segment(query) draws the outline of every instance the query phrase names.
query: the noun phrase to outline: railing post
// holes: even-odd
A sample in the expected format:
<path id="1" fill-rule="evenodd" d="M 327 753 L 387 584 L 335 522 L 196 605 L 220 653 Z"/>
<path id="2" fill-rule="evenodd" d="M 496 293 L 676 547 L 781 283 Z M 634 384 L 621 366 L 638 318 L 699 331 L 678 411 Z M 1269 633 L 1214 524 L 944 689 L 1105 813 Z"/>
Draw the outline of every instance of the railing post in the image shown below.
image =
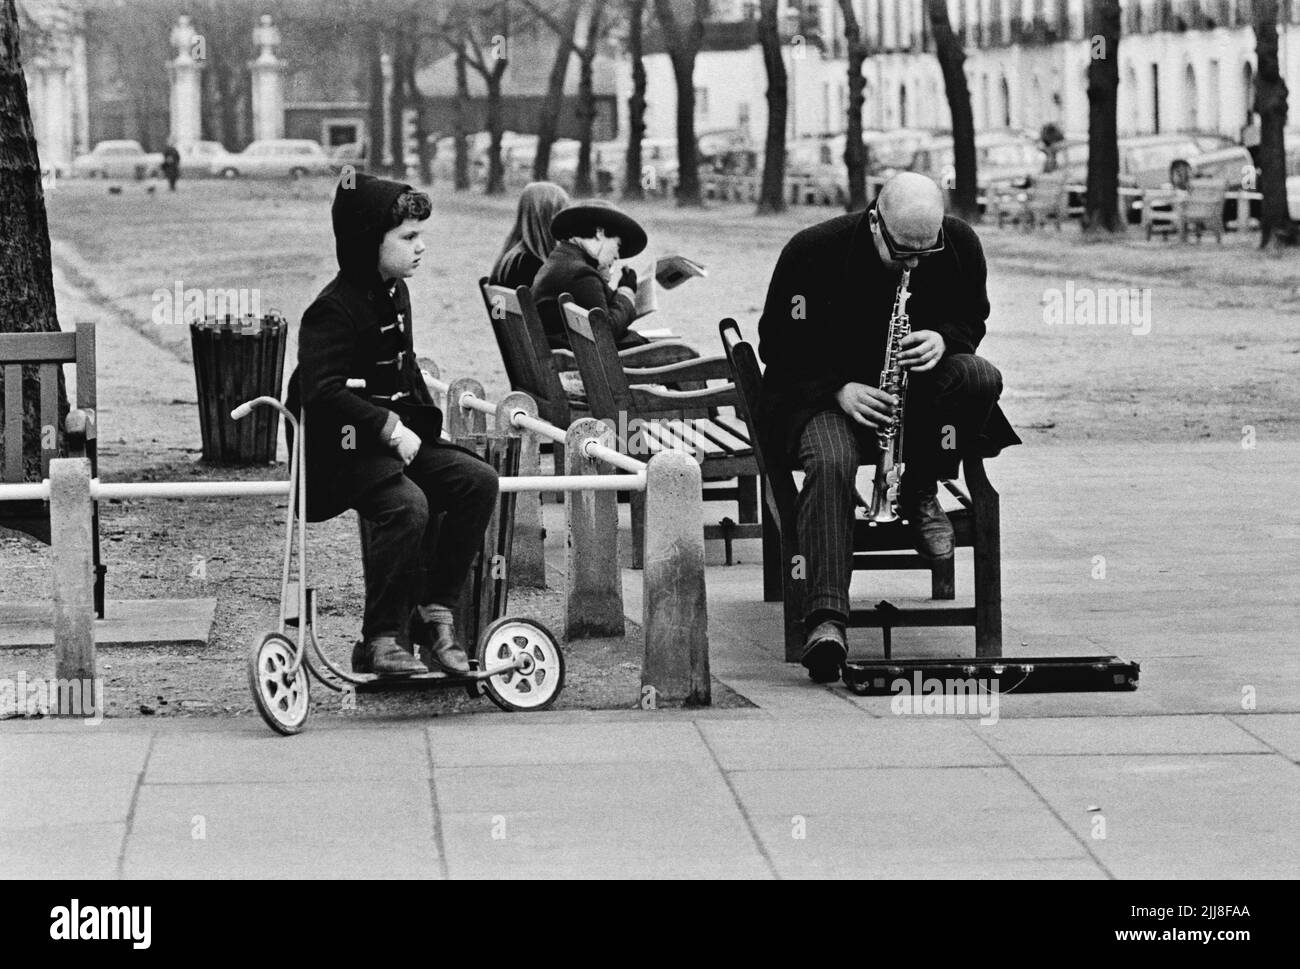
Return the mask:
<path id="1" fill-rule="evenodd" d="M 516 587 L 545 588 L 544 532 L 539 492 L 523 492 L 516 496 L 515 521 L 511 559 L 511 582 Z M 531 418 L 538 418 L 538 408 L 533 398 L 524 392 L 510 392 L 497 405 L 495 424 L 498 433 L 521 436 L 521 449 L 518 473 L 520 477 L 540 475 L 540 455 L 539 442 L 535 434 L 514 427 L 511 422 L 514 413 L 522 411 Z"/>
<path id="2" fill-rule="evenodd" d="M 91 470 L 88 458 L 52 459 L 50 466 L 50 507 L 54 618 L 54 646 L 57 678 L 63 681 L 92 682 L 96 677 L 96 655 L 94 637 L 94 588 Z"/>
<path id="3" fill-rule="evenodd" d="M 642 675 L 642 698 L 651 697 L 656 705 L 706 706 L 712 702 L 709 670 L 701 473 L 699 463 L 684 451 L 667 450 L 653 456 L 648 465 L 645 509 L 643 587 L 645 654 Z"/>
<path id="4" fill-rule="evenodd" d="M 615 491 L 566 491 L 565 639 L 625 635 L 621 576 L 617 551 L 618 518 Z M 582 449 L 583 440 L 594 437 L 610 447 L 615 444 L 615 432 L 611 424 L 592 418 L 581 418 L 571 423 L 566 436 L 566 474 L 587 475 L 605 473 L 600 463 L 585 456 Z"/>
<path id="5" fill-rule="evenodd" d="M 445 427 L 448 435 L 453 441 L 461 436 L 486 433 L 486 415 L 478 411 L 460 407 L 461 396 L 468 393 L 481 399 L 485 398 L 485 392 L 481 383 L 475 379 L 465 377 L 452 381 L 449 386 L 445 412 Z"/>

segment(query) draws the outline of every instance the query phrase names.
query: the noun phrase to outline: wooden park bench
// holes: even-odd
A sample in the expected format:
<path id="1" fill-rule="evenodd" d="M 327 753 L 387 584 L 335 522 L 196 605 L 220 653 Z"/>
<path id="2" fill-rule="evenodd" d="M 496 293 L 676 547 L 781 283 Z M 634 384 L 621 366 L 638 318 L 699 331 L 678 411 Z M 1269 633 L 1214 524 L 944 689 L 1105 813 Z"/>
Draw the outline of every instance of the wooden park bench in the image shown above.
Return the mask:
<path id="1" fill-rule="evenodd" d="M 0 408 L 4 428 L 3 453 L 0 457 L 0 483 L 22 483 L 25 479 L 25 465 L 35 457 L 24 453 L 23 440 L 24 413 L 22 372 L 27 366 L 39 367 L 40 472 L 42 479 L 48 478 L 51 459 L 62 457 L 87 457 L 91 464 L 91 478 L 98 477 L 97 455 L 95 333 L 93 322 L 78 323 L 74 332 L 47 332 L 0 334 L 0 362 L 4 375 L 4 393 Z M 0 501 L 0 527 L 31 536 L 48 545 L 51 541 L 50 505 L 45 499 Z M 59 374 L 63 364 L 74 363 L 76 370 L 76 407 L 70 410 L 64 422 L 64 448 L 61 453 L 57 444 Z M 100 558 L 98 503 L 92 509 L 95 613 L 103 619 L 105 570 Z"/>
<path id="2" fill-rule="evenodd" d="M 739 402 L 725 357 L 696 358 L 659 367 L 625 370 L 615 348 L 613 333 L 603 310 L 578 307 L 567 293 L 560 296 L 560 304 L 593 417 L 611 420 L 644 450 L 631 455 L 646 460 L 663 449 L 687 450 L 700 461 L 704 483 L 737 481 L 734 487 L 704 487 L 704 500 L 736 500 L 740 523 L 728 520 L 704 526 L 705 539 L 724 539 L 730 564 L 730 540 L 764 536 L 758 516 L 758 470 L 750 426 L 737 413 Z M 641 567 L 644 524 L 644 493 L 632 493 L 633 568 Z M 712 380 L 728 381 L 723 385 L 691 390 L 668 390 L 661 385 Z M 764 560 L 777 550 L 764 542 Z"/>
<path id="3" fill-rule="evenodd" d="M 483 276 L 478 283 L 511 389 L 529 394 L 537 403 L 539 418 L 566 429 L 573 420 L 590 413 L 572 351 L 550 348 L 529 287 L 521 286 L 514 290 L 492 285 Z M 662 341 L 622 351 L 619 355 L 628 367 L 659 366 L 695 357 L 695 351 L 679 341 Z M 556 472 L 560 473 L 564 466 L 563 445 L 553 445 Z M 551 450 L 546 441 L 542 450 Z"/>
<path id="4" fill-rule="evenodd" d="M 947 512 L 955 531 L 955 546 L 974 548 L 974 607 L 897 607 L 883 600 L 872 609 L 850 609 L 850 627 L 882 628 L 885 657 L 890 655 L 890 630 L 895 627 L 936 626 L 974 626 L 977 657 L 1001 657 L 1000 534 L 999 501 L 977 456 L 962 459 L 969 495 L 955 480 L 942 483 L 960 507 Z M 763 453 L 758 436 L 754 436 L 755 457 L 765 483 L 765 523 L 772 522 L 780 549 L 779 556 L 765 556 L 764 575 L 765 601 L 784 601 L 785 660 L 796 663 L 804 649 L 803 608 L 805 581 L 788 565 L 801 553 L 796 531 L 795 502 L 797 492 L 792 471 L 779 467 Z M 931 565 L 915 552 L 909 528 L 902 522 L 874 525 L 855 517 L 853 570 L 929 569 L 933 600 L 955 599 L 955 559 Z M 761 373 L 753 347 L 742 338 L 736 321 L 725 318 L 719 327 L 737 391 L 741 414 L 752 428 L 760 393 Z"/>

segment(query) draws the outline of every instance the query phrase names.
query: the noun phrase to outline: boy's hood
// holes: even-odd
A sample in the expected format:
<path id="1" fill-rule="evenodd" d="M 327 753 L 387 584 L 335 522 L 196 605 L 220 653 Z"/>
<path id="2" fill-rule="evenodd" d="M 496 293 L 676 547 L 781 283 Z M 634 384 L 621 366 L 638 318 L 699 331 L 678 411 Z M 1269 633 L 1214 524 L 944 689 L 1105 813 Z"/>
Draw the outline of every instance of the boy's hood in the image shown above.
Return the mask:
<path id="1" fill-rule="evenodd" d="M 378 280 L 378 250 L 388 228 L 388 214 L 401 193 L 414 190 L 409 185 L 364 174 L 356 174 L 350 188 L 341 183 L 336 192 L 331 212 L 338 264 L 342 275 L 367 288 Z"/>

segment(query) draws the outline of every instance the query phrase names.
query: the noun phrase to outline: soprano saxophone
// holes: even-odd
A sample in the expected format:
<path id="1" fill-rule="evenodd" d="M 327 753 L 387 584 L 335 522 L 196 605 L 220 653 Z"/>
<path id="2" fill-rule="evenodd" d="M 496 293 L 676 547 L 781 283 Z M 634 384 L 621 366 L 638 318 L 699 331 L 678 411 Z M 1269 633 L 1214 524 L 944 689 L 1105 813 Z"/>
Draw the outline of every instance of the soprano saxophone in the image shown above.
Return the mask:
<path id="1" fill-rule="evenodd" d="M 892 417 L 877 435 L 879 450 L 871 502 L 866 518 L 871 525 L 897 521 L 900 517 L 898 510 L 899 489 L 905 468 L 903 460 L 903 421 L 908 372 L 899 363 L 903 340 L 911 331 L 906 305 L 910 295 L 908 288 L 911 270 L 904 266 L 896 295 L 887 334 L 884 361 L 878 388 L 897 397 L 898 403 Z"/>

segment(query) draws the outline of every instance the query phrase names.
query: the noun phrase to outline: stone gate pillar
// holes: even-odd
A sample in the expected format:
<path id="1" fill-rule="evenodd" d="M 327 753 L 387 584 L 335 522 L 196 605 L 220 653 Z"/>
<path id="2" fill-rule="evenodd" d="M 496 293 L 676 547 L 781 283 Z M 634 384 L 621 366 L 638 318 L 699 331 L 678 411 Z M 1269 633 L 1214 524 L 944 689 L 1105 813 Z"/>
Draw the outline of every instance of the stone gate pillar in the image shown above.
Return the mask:
<path id="1" fill-rule="evenodd" d="M 283 60 L 279 59 L 274 50 L 281 42 L 280 32 L 273 24 L 271 15 L 261 15 L 259 24 L 253 31 L 253 41 L 259 52 L 256 59 L 250 62 L 253 121 L 253 133 L 255 140 L 284 138 Z"/>

